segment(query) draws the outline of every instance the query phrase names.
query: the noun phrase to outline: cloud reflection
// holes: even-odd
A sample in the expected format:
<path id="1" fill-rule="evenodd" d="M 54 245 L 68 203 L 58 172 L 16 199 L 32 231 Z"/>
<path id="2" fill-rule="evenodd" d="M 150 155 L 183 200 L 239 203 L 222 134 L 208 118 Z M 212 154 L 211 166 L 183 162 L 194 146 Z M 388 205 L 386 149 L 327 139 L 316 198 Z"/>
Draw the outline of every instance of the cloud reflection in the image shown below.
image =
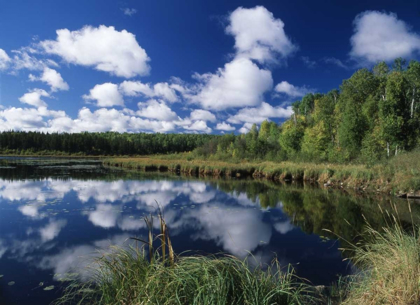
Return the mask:
<path id="1" fill-rule="evenodd" d="M 273 257 L 268 246 L 274 233 L 286 234 L 293 229 L 293 225 L 286 219 L 279 220 L 258 208 L 258 197 L 252 199 L 244 192 L 229 194 L 212 187 L 207 183 L 199 181 L 133 181 L 129 180 L 107 181 L 58 180 L 46 179 L 39 181 L 0 181 L 0 198 L 10 202 L 19 202 L 17 209 L 22 215 L 32 219 L 31 226 L 25 229 L 28 239 L 20 240 L 11 237 L 0 241 L 0 258 L 8 252 L 10 257 L 31 263 L 42 269 L 51 269 L 58 275 L 82 269 L 88 265 L 86 257 L 97 255 L 97 249 L 106 247 L 112 244 L 120 245 L 136 232 L 146 228 L 141 216 L 157 210 L 157 201 L 163 212 L 172 236 L 187 235 L 194 251 L 194 242 L 203 241 L 214 243 L 221 250 L 242 258 L 246 257 L 250 252 L 258 253 L 260 260 L 268 261 Z M 88 222 L 98 230 L 120 230 L 119 234 L 112 236 L 108 239 L 94 240 L 89 243 L 77 244 L 69 247 L 53 243 L 63 230 L 76 230 L 76 235 L 81 232 L 65 218 L 57 219 L 48 216 L 47 200 L 75 201 L 80 204 L 74 215 L 81 221 Z M 54 254 L 45 255 L 46 250 L 51 250 Z M 87 278 L 88 274 L 83 271 L 82 278 Z M 159 225 L 156 220 L 155 225 L 157 230 Z"/>

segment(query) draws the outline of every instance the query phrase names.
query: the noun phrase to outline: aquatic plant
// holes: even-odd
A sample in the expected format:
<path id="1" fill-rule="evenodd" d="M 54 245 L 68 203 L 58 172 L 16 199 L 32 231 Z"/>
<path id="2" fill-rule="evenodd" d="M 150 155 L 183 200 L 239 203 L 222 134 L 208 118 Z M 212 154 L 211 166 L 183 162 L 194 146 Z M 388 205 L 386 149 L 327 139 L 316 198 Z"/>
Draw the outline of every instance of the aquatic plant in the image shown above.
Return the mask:
<path id="1" fill-rule="evenodd" d="M 96 260 L 92 268 L 92 279 L 86 283 L 74 282 L 65 288 L 64 295 L 54 303 L 59 304 L 203 304 L 313 304 L 316 300 L 313 288 L 295 275 L 290 265 L 285 271 L 280 266 L 276 259 L 263 270 L 258 266 L 252 269 L 246 260 L 241 260 L 229 255 L 211 255 L 207 256 L 185 255 L 178 256 L 174 254 L 172 247 L 168 229 L 161 212 L 158 216 L 160 223 L 160 234 L 153 236 L 153 216 L 145 219 L 149 232 L 147 240 L 132 238 L 137 241 L 143 243 L 143 247 L 112 247 L 111 251 Z M 154 249 L 152 244 L 156 241 L 160 242 L 160 246 Z M 147 256 L 145 248 L 149 250 Z M 166 248 L 169 249 L 166 257 Z"/>
<path id="2" fill-rule="evenodd" d="M 351 252 L 352 262 L 359 268 L 358 273 L 350 277 L 347 282 L 339 286 L 338 293 L 343 301 L 339 304 L 384 304 L 403 305 L 420 304 L 420 230 L 414 223 L 410 229 L 404 229 L 398 218 L 397 206 L 394 206 L 394 216 L 384 211 L 384 217 L 387 221 L 386 225 L 379 230 L 375 229 L 368 223 L 361 235 L 363 239 L 356 244 L 349 243 L 349 248 L 343 249 Z"/>

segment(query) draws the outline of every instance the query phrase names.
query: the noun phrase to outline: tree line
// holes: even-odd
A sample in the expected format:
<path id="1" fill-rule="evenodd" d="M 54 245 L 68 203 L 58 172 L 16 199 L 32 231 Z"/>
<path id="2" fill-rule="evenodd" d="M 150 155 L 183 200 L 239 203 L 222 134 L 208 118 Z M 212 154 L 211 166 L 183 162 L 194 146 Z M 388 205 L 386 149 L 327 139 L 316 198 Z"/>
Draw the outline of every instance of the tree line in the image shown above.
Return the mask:
<path id="1" fill-rule="evenodd" d="M 365 68 L 357 71 L 348 79 L 343 81 L 341 87 L 324 94 L 308 94 L 292 105 L 294 112 L 290 119 L 280 125 L 265 120 L 259 128 L 254 124 L 249 133 L 240 136 L 228 135 L 213 139 L 200 148 L 196 149 L 195 154 L 202 156 L 214 156 L 218 158 L 240 158 L 279 160 L 292 160 L 346 162 L 359 159 L 365 162 L 375 162 L 412 149 L 419 143 L 420 111 L 420 62 L 411 60 L 408 65 L 405 60 L 398 58 L 390 68 L 385 62 L 380 62 L 370 70 Z"/>
<path id="2" fill-rule="evenodd" d="M 158 133 L 154 134 L 140 133 L 135 134 L 111 132 L 99 133 L 53 133 L 31 132 L 8 131 L 6 132 L 0 132 L 0 151 L 3 153 L 10 153 L 27 154 L 44 152 L 49 153 L 81 154 L 86 155 L 136 155 L 159 154 L 186 152 L 195 149 L 216 136 L 204 134 L 162 134 Z"/>

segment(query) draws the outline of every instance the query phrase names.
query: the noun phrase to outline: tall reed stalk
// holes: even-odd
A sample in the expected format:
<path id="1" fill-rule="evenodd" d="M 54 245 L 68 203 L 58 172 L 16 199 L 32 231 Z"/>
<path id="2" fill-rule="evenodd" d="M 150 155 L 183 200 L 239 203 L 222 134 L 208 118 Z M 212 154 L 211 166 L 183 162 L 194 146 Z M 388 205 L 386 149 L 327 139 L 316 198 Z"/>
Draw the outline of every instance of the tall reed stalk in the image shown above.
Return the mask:
<path id="1" fill-rule="evenodd" d="M 112 247 L 112 251 L 104 255 L 95 261 L 95 266 L 92 270 L 92 279 L 86 283 L 74 282 L 65 289 L 64 296 L 58 300 L 55 304 L 128 304 L 132 305 L 149 304 L 195 304 L 199 305 L 228 304 L 314 304 L 316 299 L 314 295 L 314 289 L 296 276 L 291 266 L 286 270 L 282 270 L 277 260 L 270 263 L 265 271 L 258 268 L 251 269 L 247 260 L 241 260 L 229 255 L 209 256 L 176 256 L 173 250 L 168 228 L 162 213 L 159 208 L 158 217 L 160 224 L 160 233 L 154 237 L 153 230 L 153 216 L 145 218 L 146 225 L 149 231 L 147 240 L 135 237 L 131 239 L 144 243 L 142 247 Z M 149 257 L 145 255 L 144 247 L 149 247 Z M 153 245 L 157 240 L 161 245 L 155 249 Z"/>

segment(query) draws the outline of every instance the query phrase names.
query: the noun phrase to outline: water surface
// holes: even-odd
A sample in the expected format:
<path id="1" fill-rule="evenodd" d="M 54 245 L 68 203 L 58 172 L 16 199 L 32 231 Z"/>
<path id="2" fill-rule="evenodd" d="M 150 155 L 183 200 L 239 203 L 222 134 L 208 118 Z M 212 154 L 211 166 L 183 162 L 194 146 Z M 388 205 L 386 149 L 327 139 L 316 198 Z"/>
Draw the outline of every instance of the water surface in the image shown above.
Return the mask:
<path id="1" fill-rule="evenodd" d="M 375 226 L 383 225 L 383 220 L 377 204 L 389 209 L 390 201 L 398 205 L 402 222 L 411 222 L 406 202 L 387 198 L 353 196 L 340 191 L 328 191 L 309 185 L 281 185 L 263 181 L 243 180 L 212 180 L 132 173 L 105 168 L 96 160 L 33 158 L 23 159 L 3 158 L 0 163 L 0 304 L 47 304 L 59 296 L 66 277 L 77 277 L 86 281 L 89 277 L 89 264 L 98 253 L 98 249 L 106 249 L 111 245 L 128 245 L 130 237 L 147 235 L 143 217 L 157 211 L 157 201 L 162 209 L 169 228 L 174 249 L 177 253 L 192 250 L 202 253 L 227 253 L 243 258 L 253 254 L 253 263 L 262 266 L 277 258 L 282 265 L 292 264 L 298 275 L 317 285 L 327 285 L 336 280 L 338 276 L 350 274 L 353 268 L 338 249 L 340 244 L 333 235 L 322 229 L 329 229 L 349 240 L 355 240 L 362 229 L 364 222 L 362 214 Z M 54 285 L 54 289 L 47 291 L 43 288 Z M 418 215 L 417 211 L 413 205 L 414 215 Z"/>

